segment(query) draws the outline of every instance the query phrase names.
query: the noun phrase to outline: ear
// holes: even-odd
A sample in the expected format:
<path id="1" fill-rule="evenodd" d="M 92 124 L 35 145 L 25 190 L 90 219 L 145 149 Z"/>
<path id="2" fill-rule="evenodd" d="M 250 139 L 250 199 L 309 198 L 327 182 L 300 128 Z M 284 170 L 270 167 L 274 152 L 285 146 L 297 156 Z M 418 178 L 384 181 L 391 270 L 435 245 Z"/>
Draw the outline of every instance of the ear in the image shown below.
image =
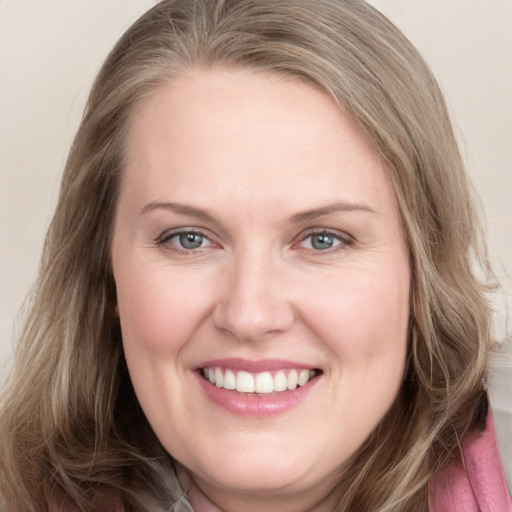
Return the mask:
<path id="1" fill-rule="evenodd" d="M 114 308 L 114 313 L 117 318 L 119 318 L 120 314 L 119 313 L 119 307 L 117 303 L 117 301 Z"/>

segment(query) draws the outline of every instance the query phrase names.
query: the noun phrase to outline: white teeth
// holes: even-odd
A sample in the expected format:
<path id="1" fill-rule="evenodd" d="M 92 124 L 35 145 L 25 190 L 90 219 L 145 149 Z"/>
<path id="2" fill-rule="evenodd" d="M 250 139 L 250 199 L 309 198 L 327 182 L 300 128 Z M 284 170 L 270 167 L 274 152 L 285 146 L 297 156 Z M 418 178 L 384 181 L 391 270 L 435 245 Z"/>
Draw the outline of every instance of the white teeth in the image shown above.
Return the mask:
<path id="1" fill-rule="evenodd" d="M 292 390 L 296 388 L 298 383 L 298 374 L 296 370 L 291 370 L 287 378 L 287 386 L 289 390 Z"/>
<path id="2" fill-rule="evenodd" d="M 219 368 L 215 368 L 215 374 L 214 372 L 215 378 L 215 385 L 218 387 L 223 387 L 223 374 L 221 369 Z"/>
<path id="3" fill-rule="evenodd" d="M 287 389 L 287 380 L 286 376 L 283 371 L 278 371 L 275 376 L 274 379 L 274 391 L 279 392 L 279 391 L 283 391 Z"/>
<path id="4" fill-rule="evenodd" d="M 223 386 L 224 389 L 230 390 L 234 390 L 236 387 L 236 379 L 235 375 L 231 370 L 227 370 L 224 375 Z"/>
<path id="5" fill-rule="evenodd" d="M 244 371 L 239 371 L 236 377 L 236 390 L 240 392 L 253 393 L 254 391 L 254 380 L 253 376 L 249 373 Z"/>
<path id="6" fill-rule="evenodd" d="M 257 375 L 255 382 L 255 393 L 272 393 L 274 390 L 274 382 L 272 377 L 269 372 L 264 372 Z"/>
<path id="7" fill-rule="evenodd" d="M 310 377 L 310 375 L 309 370 L 304 369 L 300 371 L 298 375 L 298 385 L 301 386 L 305 385 L 308 381 Z"/>
<path id="8" fill-rule="evenodd" d="M 223 369 L 219 367 L 203 368 L 203 375 L 212 384 L 219 388 L 223 388 L 227 390 L 235 390 L 239 392 L 246 393 L 268 394 L 270 393 L 296 389 L 299 386 L 304 386 L 309 380 L 315 376 L 316 371 L 307 369 L 296 370 L 294 369 L 277 371 L 273 376 L 269 371 L 254 374 L 244 371 L 236 371 L 228 369 Z"/>

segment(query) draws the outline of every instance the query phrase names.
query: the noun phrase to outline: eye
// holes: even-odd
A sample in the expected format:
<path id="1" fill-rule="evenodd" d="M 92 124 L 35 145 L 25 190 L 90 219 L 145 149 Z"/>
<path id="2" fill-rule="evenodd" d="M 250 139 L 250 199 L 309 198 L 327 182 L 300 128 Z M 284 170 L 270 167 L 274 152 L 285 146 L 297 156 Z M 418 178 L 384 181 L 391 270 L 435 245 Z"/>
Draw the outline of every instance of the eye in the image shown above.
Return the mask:
<path id="1" fill-rule="evenodd" d="M 322 251 L 326 252 L 330 250 L 336 250 L 337 247 L 341 248 L 352 244 L 353 242 L 349 236 L 345 234 L 344 235 L 338 234 L 328 231 L 317 231 L 309 234 L 302 238 L 299 244 L 300 247 L 320 252 Z"/>
<path id="2" fill-rule="evenodd" d="M 196 249 L 202 247 L 206 239 L 202 234 L 191 232 L 187 232 L 176 235 L 169 240 L 170 242 L 180 246 L 185 249 Z"/>
<path id="3" fill-rule="evenodd" d="M 200 232 L 192 230 L 183 230 L 179 231 L 169 232 L 163 234 L 158 241 L 158 244 L 169 248 L 174 251 L 192 251 L 214 245 L 207 236 Z"/>

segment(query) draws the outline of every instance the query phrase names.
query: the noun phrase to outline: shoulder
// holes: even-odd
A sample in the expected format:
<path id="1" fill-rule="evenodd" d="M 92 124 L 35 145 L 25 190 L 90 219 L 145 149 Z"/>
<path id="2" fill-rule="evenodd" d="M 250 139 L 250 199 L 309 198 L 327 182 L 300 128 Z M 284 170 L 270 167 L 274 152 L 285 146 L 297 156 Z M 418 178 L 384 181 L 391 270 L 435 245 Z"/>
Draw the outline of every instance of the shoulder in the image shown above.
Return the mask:
<path id="1" fill-rule="evenodd" d="M 503 471 L 498 449 L 492 413 L 488 412 L 485 429 L 482 433 L 473 433 L 462 441 L 462 455 L 441 471 L 432 477 L 429 487 L 429 512 L 478 512 L 482 510 L 501 512 L 512 512 L 512 506 Z"/>

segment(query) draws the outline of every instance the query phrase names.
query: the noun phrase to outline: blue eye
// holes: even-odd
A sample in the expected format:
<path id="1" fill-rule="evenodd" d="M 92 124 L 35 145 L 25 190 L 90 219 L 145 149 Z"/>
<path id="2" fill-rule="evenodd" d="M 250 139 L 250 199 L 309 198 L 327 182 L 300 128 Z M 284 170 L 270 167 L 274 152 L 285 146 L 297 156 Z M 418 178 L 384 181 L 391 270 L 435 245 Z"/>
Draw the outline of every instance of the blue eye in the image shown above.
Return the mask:
<path id="1" fill-rule="evenodd" d="M 201 234 L 192 232 L 188 232 L 186 233 L 182 233 L 173 237 L 171 240 L 176 239 L 181 247 L 185 249 L 196 249 L 202 246 L 205 238 Z"/>
<path id="2" fill-rule="evenodd" d="M 313 249 L 320 250 L 324 250 L 332 248 L 336 241 L 335 237 L 333 235 L 325 233 L 319 233 L 317 234 L 310 235 L 310 242 Z"/>
<path id="3" fill-rule="evenodd" d="M 177 232 L 164 234 L 158 241 L 159 245 L 166 246 L 171 250 L 176 251 L 191 251 L 212 245 L 211 241 L 206 236 L 199 232 L 195 231 L 181 231 Z"/>
<path id="4" fill-rule="evenodd" d="M 345 240 L 342 236 L 327 231 L 325 232 L 320 232 L 312 233 L 304 237 L 301 242 L 301 246 L 304 248 L 311 249 L 315 251 L 327 251 L 341 245 L 342 246 L 350 245 L 353 242 L 347 238 Z"/>

